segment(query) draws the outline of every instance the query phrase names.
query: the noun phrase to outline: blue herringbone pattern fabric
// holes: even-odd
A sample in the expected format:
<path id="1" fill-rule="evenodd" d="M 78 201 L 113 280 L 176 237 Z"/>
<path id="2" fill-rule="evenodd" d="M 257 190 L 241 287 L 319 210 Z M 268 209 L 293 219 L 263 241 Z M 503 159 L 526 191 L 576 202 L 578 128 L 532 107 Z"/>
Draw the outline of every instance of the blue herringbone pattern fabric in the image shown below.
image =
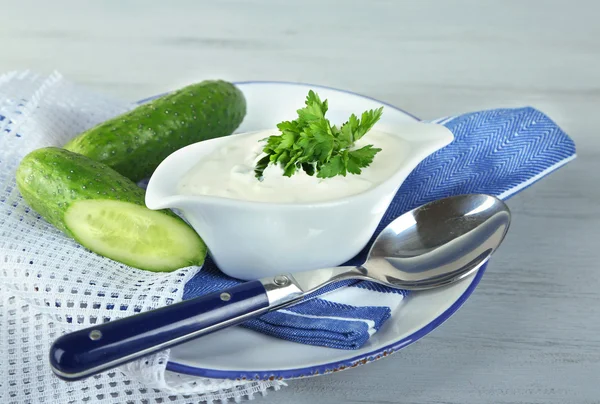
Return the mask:
<path id="1" fill-rule="evenodd" d="M 455 136 L 455 140 L 449 145 L 426 158 L 409 176 L 399 190 L 376 231 L 373 238 L 394 219 L 405 212 L 433 200 L 453 195 L 471 193 L 484 193 L 506 199 L 573 158 L 576 152 L 574 142 L 547 116 L 534 108 L 527 107 L 515 109 L 498 109 L 473 112 L 441 121 Z M 326 293 L 341 288 L 362 288 L 374 293 L 397 294 L 396 304 L 400 304 L 405 292 L 362 281 L 355 281 L 331 285 L 318 292 L 322 297 L 313 296 L 293 307 L 277 312 L 268 313 L 260 318 L 248 321 L 243 326 L 265 334 L 300 343 L 319 345 L 343 349 L 356 349 L 364 344 L 372 332 L 377 331 L 389 316 L 394 307 L 356 302 L 356 306 L 344 305 L 328 302 Z M 184 300 L 232 286 L 240 282 L 222 274 L 209 258 L 203 269 L 185 286 Z M 362 264 L 370 244 L 348 264 Z"/>

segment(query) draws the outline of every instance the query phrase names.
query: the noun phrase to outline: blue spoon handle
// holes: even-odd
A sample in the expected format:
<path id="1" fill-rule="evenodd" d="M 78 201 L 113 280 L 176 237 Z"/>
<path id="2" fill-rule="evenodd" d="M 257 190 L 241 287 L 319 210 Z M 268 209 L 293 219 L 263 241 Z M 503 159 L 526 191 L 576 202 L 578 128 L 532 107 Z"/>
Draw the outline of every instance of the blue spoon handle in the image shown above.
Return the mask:
<path id="1" fill-rule="evenodd" d="M 77 380 L 115 367 L 125 363 L 226 327 L 237 324 L 268 311 L 269 302 L 265 288 L 260 281 L 251 281 L 228 289 L 122 319 L 109 322 L 61 336 L 55 341 L 50 350 L 50 364 L 55 374 L 60 378 L 66 380 Z"/>

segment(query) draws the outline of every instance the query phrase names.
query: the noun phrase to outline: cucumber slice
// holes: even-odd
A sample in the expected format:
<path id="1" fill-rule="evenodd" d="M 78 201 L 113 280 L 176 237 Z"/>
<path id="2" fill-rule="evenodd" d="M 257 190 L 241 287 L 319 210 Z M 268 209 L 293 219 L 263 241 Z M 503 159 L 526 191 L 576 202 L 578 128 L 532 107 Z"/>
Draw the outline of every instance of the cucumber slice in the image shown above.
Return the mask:
<path id="1" fill-rule="evenodd" d="M 171 271 L 175 269 L 203 263 L 206 252 L 206 248 L 194 231 L 182 221 L 157 211 L 151 211 L 144 207 L 133 203 L 113 200 L 80 200 L 72 203 L 66 211 L 64 218 L 66 227 L 78 242 L 98 254 L 109 257 L 133 267 L 154 271 Z"/>
<path id="2" fill-rule="evenodd" d="M 198 234 L 170 210 L 152 211 L 144 205 L 144 191 L 133 182 L 109 167 L 85 156 L 55 147 L 48 147 L 33 151 L 23 158 L 17 170 L 16 181 L 21 194 L 30 207 L 58 229 L 97 254 L 141 269 L 155 271 L 172 271 L 185 266 L 203 264 L 207 248 Z"/>

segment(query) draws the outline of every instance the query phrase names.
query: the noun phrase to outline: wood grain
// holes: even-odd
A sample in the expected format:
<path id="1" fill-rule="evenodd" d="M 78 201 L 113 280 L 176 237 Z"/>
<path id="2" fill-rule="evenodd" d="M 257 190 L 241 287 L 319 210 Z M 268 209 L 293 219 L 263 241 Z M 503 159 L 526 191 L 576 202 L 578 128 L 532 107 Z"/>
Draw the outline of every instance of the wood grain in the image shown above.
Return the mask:
<path id="1" fill-rule="evenodd" d="M 172 89 L 195 80 L 216 77 L 234 80 L 286 80 L 316 83 L 353 90 L 390 102 L 425 119 L 486 108 L 531 105 L 546 112 L 575 139 L 579 159 L 509 201 L 515 219 L 507 240 L 493 260 L 475 294 L 457 314 L 428 337 L 385 360 L 329 376 L 289 382 L 289 387 L 256 401 L 268 403 L 388 403 L 459 404 L 600 403 L 600 291 L 599 205 L 600 139 L 596 123 L 600 102 L 600 3 L 593 1 L 524 0 L 318 1 L 112 1 L 101 2 L 47 1 L 2 2 L 0 71 L 26 68 L 45 73 L 56 69 L 72 80 L 129 101 Z"/>

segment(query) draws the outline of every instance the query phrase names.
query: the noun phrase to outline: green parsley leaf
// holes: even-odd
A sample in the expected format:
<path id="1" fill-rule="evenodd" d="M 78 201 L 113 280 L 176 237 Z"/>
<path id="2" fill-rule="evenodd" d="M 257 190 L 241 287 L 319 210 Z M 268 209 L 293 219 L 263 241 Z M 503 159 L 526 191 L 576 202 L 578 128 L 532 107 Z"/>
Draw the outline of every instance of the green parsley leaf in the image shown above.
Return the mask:
<path id="1" fill-rule="evenodd" d="M 341 175 L 346 176 L 345 160 L 341 154 L 338 154 L 330 159 L 327 163 L 322 166 L 317 175 L 318 178 L 329 178 L 333 177 L 337 175 Z"/>
<path id="2" fill-rule="evenodd" d="M 373 160 L 375 155 L 383 149 L 375 148 L 371 145 L 367 145 L 359 149 L 348 152 L 348 157 L 347 170 L 353 174 L 361 174 L 362 171 L 361 168 L 365 168 L 371 164 Z"/>
<path id="3" fill-rule="evenodd" d="M 375 156 L 381 149 L 368 145 L 356 150 L 353 149 L 355 142 L 366 134 L 382 116 L 383 107 L 363 112 L 360 119 L 354 113 L 340 128 L 331 125 L 325 115 L 328 110 L 328 100 L 321 101 L 320 96 L 310 89 L 305 101 L 305 107 L 297 110 L 298 118 L 292 121 L 283 121 L 276 126 L 282 134 L 267 138 L 263 151 L 266 155 L 257 161 L 255 168 L 255 176 L 260 180 L 269 164 L 277 164 L 281 166 L 284 172 L 284 176 L 290 177 L 300 169 L 311 176 L 316 174 L 318 178 L 330 178 L 339 175 L 345 176 L 348 172 L 352 174 L 360 174 L 364 168 L 371 164 Z"/>
<path id="4" fill-rule="evenodd" d="M 257 163 L 254 170 L 255 171 L 255 175 L 260 178 L 270 162 L 270 157 L 271 156 L 267 155 L 263 157 L 257 162 Z"/>
<path id="5" fill-rule="evenodd" d="M 363 112 L 360 122 L 354 135 L 354 139 L 355 141 L 363 137 L 374 125 L 380 118 L 383 111 L 383 107 L 378 108 L 380 109 L 375 110 L 371 110 Z"/>

